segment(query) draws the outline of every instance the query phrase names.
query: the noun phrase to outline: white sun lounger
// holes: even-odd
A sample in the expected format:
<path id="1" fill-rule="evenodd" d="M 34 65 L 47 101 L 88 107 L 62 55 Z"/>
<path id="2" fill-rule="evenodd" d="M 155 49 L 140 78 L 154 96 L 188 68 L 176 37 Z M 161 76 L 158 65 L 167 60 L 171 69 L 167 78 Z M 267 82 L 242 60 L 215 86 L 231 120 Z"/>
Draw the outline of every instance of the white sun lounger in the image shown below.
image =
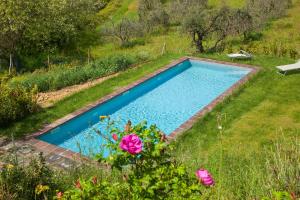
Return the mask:
<path id="1" fill-rule="evenodd" d="M 252 57 L 253 56 L 249 53 L 245 51 L 241 50 L 237 53 L 229 54 L 227 56 L 232 59 L 251 59 Z"/>
<path id="2" fill-rule="evenodd" d="M 278 66 L 276 67 L 279 71 L 280 72 L 284 74 L 285 74 L 290 71 L 296 70 L 300 70 L 300 59 L 297 63 L 288 65 Z"/>

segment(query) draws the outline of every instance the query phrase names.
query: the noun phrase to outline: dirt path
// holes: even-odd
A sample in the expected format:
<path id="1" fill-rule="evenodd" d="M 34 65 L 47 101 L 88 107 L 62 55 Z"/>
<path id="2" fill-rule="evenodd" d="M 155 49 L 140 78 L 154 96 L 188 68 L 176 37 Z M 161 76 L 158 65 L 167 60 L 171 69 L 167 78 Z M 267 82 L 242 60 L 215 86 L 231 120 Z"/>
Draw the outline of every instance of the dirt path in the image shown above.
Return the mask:
<path id="1" fill-rule="evenodd" d="M 38 96 L 38 103 L 41 107 L 45 108 L 50 107 L 55 103 L 60 100 L 61 100 L 66 97 L 85 89 L 92 87 L 102 82 L 118 75 L 120 73 L 117 73 L 112 75 L 96 79 L 96 80 L 86 82 L 86 83 L 66 87 L 60 90 L 47 92 L 39 93 Z"/>

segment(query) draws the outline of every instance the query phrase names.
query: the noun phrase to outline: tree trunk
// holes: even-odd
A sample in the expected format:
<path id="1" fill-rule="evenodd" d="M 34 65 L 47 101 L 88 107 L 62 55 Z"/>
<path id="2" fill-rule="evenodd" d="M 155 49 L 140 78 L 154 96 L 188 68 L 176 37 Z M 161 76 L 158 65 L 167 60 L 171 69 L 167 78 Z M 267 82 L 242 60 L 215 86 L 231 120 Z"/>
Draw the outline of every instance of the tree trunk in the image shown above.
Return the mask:
<path id="1" fill-rule="evenodd" d="M 47 60 L 48 68 L 50 68 L 50 55 L 48 54 Z"/>
<path id="2" fill-rule="evenodd" d="M 205 52 L 204 51 L 203 42 L 203 37 L 199 32 L 198 34 L 197 32 L 193 34 L 193 40 L 196 46 L 197 50 L 201 53 Z"/>
<path id="3" fill-rule="evenodd" d="M 162 49 L 161 55 L 165 55 L 164 54 L 166 50 L 166 43 L 165 41 Z"/>
<path id="4" fill-rule="evenodd" d="M 10 76 L 13 66 L 13 60 L 12 56 L 13 58 L 12 53 L 10 53 L 10 59 L 9 63 L 10 61 L 9 68 L 9 74 Z"/>
<path id="5" fill-rule="evenodd" d="M 90 49 L 88 49 L 88 64 L 90 64 Z"/>

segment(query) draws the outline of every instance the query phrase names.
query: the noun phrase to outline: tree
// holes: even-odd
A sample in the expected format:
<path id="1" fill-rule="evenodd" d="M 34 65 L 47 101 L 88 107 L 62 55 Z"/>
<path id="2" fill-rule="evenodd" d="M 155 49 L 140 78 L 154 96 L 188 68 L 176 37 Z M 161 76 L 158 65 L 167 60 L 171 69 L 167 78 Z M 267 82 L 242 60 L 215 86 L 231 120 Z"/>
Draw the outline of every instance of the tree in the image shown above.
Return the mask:
<path id="1" fill-rule="evenodd" d="M 242 34 L 247 35 L 253 28 L 253 23 L 252 18 L 248 12 L 244 10 L 238 9 L 232 9 L 226 6 L 224 6 L 219 9 L 213 9 L 205 8 L 193 10 L 184 19 L 183 30 L 189 33 L 192 37 L 193 44 L 197 47 L 197 50 L 201 53 L 205 51 L 215 51 L 219 49 L 224 46 L 226 39 L 229 35 L 240 35 Z M 207 49 L 204 48 L 204 42 L 209 40 L 212 45 L 207 47 Z"/>
<path id="2" fill-rule="evenodd" d="M 200 11 L 208 7 L 208 0 L 174 0 L 170 2 L 168 8 L 168 13 L 170 17 L 171 22 L 175 24 L 181 24 L 183 23 L 183 19 L 192 12 L 195 12 L 196 10 Z"/>
<path id="3" fill-rule="evenodd" d="M 292 5 L 292 1 L 290 0 L 247 0 L 246 3 L 246 11 L 249 13 L 253 20 L 253 24 L 255 25 L 254 29 L 259 30 L 263 27 L 264 27 L 267 22 L 271 19 L 277 18 L 283 16 L 286 12 L 287 8 L 288 8 Z"/>
<path id="4" fill-rule="evenodd" d="M 244 37 L 244 40 L 247 40 L 248 38 L 249 33 L 254 30 L 254 25 L 252 16 L 244 9 L 239 9 L 237 10 L 236 10 L 234 15 L 233 18 L 234 22 L 233 23 L 234 29 L 236 34 L 240 35 L 241 33 Z"/>
<path id="5" fill-rule="evenodd" d="M 166 12 L 162 3 L 161 0 L 141 0 L 139 1 L 138 12 L 140 24 L 144 25 L 145 32 L 150 32 L 152 31 L 154 27 L 159 26 L 167 27 L 169 24 L 169 16 L 167 12 Z"/>
<path id="6" fill-rule="evenodd" d="M 56 48 L 62 48 L 76 40 L 78 36 L 88 28 L 95 27 L 95 14 L 97 11 L 95 4 L 96 0 L 83 0 L 79 1 L 75 0 L 24 0 L 20 1 L 12 0 L 0 1 L 0 57 L 6 59 L 10 59 L 10 69 L 15 64 L 18 54 L 27 55 L 35 55 L 44 52 L 49 52 Z"/>
<path id="7" fill-rule="evenodd" d="M 103 35 L 116 38 L 120 41 L 121 45 L 123 45 L 130 41 L 133 37 L 139 36 L 140 33 L 141 35 L 141 28 L 139 23 L 135 21 L 132 21 L 126 18 L 122 18 L 120 22 L 116 23 L 112 22 L 111 25 L 103 29 L 102 32 Z"/>
<path id="8" fill-rule="evenodd" d="M 198 51 L 202 53 L 206 50 L 204 48 L 203 42 L 208 38 L 216 31 L 216 27 L 217 21 L 219 17 L 219 13 L 215 14 L 217 12 L 214 10 L 203 9 L 198 12 L 193 12 L 191 13 L 184 19 L 183 30 L 187 32 L 191 35 L 193 42 L 195 45 Z"/>
<path id="9" fill-rule="evenodd" d="M 28 23 L 30 19 L 30 12 L 34 5 L 32 1 L 20 1 L 9 0 L 5 1 L 0 1 L 0 30 L 1 28 L 0 37 L 0 56 L 4 58 L 9 58 L 9 70 L 10 72 L 13 66 L 13 61 L 17 48 L 18 44 L 20 40 L 23 36 L 25 31 L 25 28 Z"/>

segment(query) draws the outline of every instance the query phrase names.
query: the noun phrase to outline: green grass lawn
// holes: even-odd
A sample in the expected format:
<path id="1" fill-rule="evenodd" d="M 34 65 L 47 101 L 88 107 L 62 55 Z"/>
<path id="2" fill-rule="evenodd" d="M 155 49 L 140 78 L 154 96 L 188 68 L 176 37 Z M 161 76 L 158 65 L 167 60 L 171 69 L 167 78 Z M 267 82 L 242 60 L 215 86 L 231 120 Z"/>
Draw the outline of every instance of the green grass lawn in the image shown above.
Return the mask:
<path id="1" fill-rule="evenodd" d="M 270 144 L 279 138 L 281 134 L 290 139 L 295 137 L 299 145 L 300 140 L 299 136 L 300 130 L 300 74 L 296 74 L 288 76 L 282 76 L 277 73 L 273 66 L 290 61 L 283 59 L 278 59 L 270 57 L 255 58 L 250 64 L 262 66 L 262 71 L 252 80 L 243 87 L 235 94 L 218 106 L 215 110 L 199 121 L 176 142 L 176 151 L 175 155 L 181 159 L 192 171 L 200 167 L 204 167 L 209 169 L 217 176 L 219 171 L 219 165 L 222 164 L 221 173 L 221 177 L 217 177 L 222 183 L 222 193 L 229 199 L 249 199 L 266 193 L 265 188 L 258 186 L 265 172 L 261 166 L 264 161 L 265 149 Z M 223 128 L 222 145 L 220 139 L 220 133 L 218 129 L 218 115 L 222 118 L 221 123 Z M 220 157 L 221 149 L 223 152 L 223 161 Z"/>

